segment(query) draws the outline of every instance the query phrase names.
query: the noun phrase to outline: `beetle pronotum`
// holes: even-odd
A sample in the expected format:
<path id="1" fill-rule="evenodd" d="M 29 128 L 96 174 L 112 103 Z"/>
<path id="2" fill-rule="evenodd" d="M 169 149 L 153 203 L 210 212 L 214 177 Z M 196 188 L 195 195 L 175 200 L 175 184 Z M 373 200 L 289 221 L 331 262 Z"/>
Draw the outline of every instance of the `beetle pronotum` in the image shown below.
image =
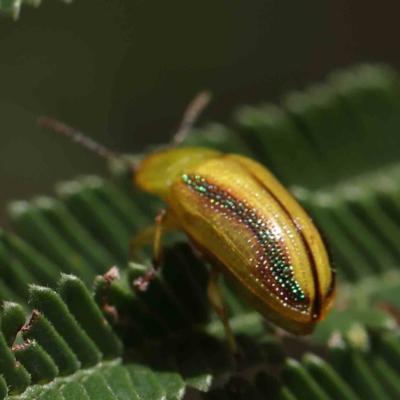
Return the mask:
<path id="1" fill-rule="evenodd" d="M 148 244 L 153 244 L 154 264 L 147 274 L 133 282 L 135 290 L 144 290 L 161 265 L 161 237 L 164 232 L 178 230 L 186 233 L 191 243 L 212 266 L 207 292 L 210 303 L 222 321 L 231 350 L 238 360 L 240 353 L 228 321 L 224 304 L 217 282 L 220 274 L 224 274 L 250 305 L 270 321 L 289 332 L 301 335 L 312 333 L 317 322 L 322 320 L 332 305 L 336 290 L 336 274 L 330 263 L 324 243 L 319 232 L 308 215 L 294 198 L 264 166 L 248 158 L 233 154 L 225 154 L 215 150 L 198 147 L 178 148 L 196 117 L 208 102 L 210 97 L 207 92 L 201 92 L 187 109 L 180 128 L 170 144 L 166 149 L 148 154 L 136 165 L 126 161 L 131 168 L 134 182 L 145 191 L 160 197 L 169 205 L 168 209 L 161 210 L 155 220 L 155 225 L 138 234 L 131 243 L 135 249 Z M 123 157 L 107 149 L 73 128 L 52 119 L 41 117 L 38 122 L 40 126 L 60 132 L 102 156 L 111 159 Z"/>

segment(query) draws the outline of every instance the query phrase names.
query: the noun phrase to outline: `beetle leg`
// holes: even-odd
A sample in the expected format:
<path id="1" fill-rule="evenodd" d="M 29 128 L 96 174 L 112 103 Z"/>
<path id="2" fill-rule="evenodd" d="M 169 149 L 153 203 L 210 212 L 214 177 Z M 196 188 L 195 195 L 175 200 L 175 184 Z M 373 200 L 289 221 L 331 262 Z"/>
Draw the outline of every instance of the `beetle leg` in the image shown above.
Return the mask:
<path id="1" fill-rule="evenodd" d="M 157 214 L 154 225 L 148 226 L 142 230 L 134 237 L 130 240 L 129 247 L 129 252 L 131 259 L 137 259 L 137 251 L 146 245 L 153 244 L 153 255 L 154 253 L 154 247 L 155 241 L 159 240 L 161 246 L 161 232 L 172 231 L 177 231 L 181 230 L 181 227 L 172 211 L 169 208 L 168 210 L 162 209 Z M 157 238 L 157 230 L 161 230 L 158 239 Z M 160 249 L 155 250 L 160 252 Z M 160 225 L 161 223 L 162 227 Z"/>
<path id="2" fill-rule="evenodd" d="M 129 251 L 130 259 L 135 260 L 140 260 L 137 253 L 139 249 L 145 246 L 153 243 L 155 235 L 156 225 L 152 225 L 147 227 L 139 232 L 136 236 L 130 239 L 129 246 Z"/>
<path id="3" fill-rule="evenodd" d="M 174 230 L 179 229 L 173 217 L 171 211 L 163 209 L 158 212 L 158 213 L 155 219 L 155 225 L 147 228 L 143 231 L 135 238 L 130 243 L 130 248 L 131 252 L 135 251 L 141 247 L 152 242 L 153 244 L 153 255 L 152 266 L 148 272 L 143 276 L 136 279 L 133 283 L 134 290 L 139 290 L 143 291 L 146 290 L 149 283 L 156 275 L 157 271 L 161 268 L 162 262 L 162 234 L 164 230 Z"/>
<path id="4" fill-rule="evenodd" d="M 242 354 L 238 346 L 235 338 L 231 329 L 227 315 L 227 310 L 223 300 L 222 294 L 219 288 L 217 283 L 221 273 L 214 268 L 211 268 L 207 291 L 208 300 L 218 316 L 222 320 L 223 325 L 230 349 L 231 349 L 237 365 L 237 369 L 239 369 L 243 359 Z"/>

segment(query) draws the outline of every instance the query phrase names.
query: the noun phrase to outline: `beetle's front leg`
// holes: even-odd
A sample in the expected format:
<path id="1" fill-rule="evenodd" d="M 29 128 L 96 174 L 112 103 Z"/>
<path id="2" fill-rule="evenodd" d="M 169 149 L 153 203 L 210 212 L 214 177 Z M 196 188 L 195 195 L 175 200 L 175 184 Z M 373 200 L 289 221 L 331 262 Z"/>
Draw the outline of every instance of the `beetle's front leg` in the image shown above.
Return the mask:
<path id="1" fill-rule="evenodd" d="M 133 283 L 133 287 L 135 291 L 145 291 L 151 279 L 155 278 L 157 271 L 162 267 L 162 235 L 164 231 L 168 231 L 179 230 L 179 225 L 170 209 L 166 210 L 162 209 L 158 213 L 155 219 L 155 225 L 147 228 L 138 234 L 130 243 L 130 250 L 131 254 L 145 245 L 153 243 L 153 257 L 151 269 L 143 276 L 136 279 Z"/>
<path id="2" fill-rule="evenodd" d="M 238 371 L 240 369 L 243 361 L 243 356 L 238 346 L 235 338 L 231 329 L 227 315 L 227 310 L 220 290 L 217 283 L 220 276 L 220 272 L 216 268 L 212 267 L 210 273 L 210 275 L 207 289 L 207 293 L 208 299 L 211 305 L 222 322 L 228 342 L 230 348 L 234 357 Z"/>
<path id="3" fill-rule="evenodd" d="M 161 209 L 158 213 L 155 219 L 155 226 L 151 227 L 146 230 L 130 243 L 131 250 L 132 252 L 132 247 L 136 249 L 146 244 L 150 240 L 152 239 L 153 245 L 153 253 L 152 266 L 147 273 L 143 276 L 136 279 L 133 283 L 133 287 L 135 291 L 139 290 L 141 291 L 145 291 L 151 279 L 155 278 L 157 271 L 161 268 L 162 260 L 162 246 L 161 242 L 163 227 L 163 225 L 166 219 L 167 213 L 166 209 Z"/>

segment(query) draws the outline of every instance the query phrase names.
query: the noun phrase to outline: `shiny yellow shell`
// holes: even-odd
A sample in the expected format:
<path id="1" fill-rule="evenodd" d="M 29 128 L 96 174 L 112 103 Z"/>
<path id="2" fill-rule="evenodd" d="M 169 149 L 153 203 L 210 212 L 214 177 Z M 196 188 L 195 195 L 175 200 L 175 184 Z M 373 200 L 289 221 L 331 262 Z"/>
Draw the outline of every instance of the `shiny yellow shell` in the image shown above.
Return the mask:
<path id="1" fill-rule="evenodd" d="M 331 306 L 335 295 L 336 277 L 320 234 L 308 215 L 293 197 L 264 166 L 248 158 L 232 154 L 226 154 L 204 148 L 176 148 L 150 154 L 143 159 L 134 176 L 135 182 L 144 190 L 163 198 L 169 204 L 169 228 L 183 230 L 212 266 L 225 275 L 252 307 L 273 323 L 290 332 L 298 334 L 309 334 L 314 330 L 316 322 L 322 320 Z"/>

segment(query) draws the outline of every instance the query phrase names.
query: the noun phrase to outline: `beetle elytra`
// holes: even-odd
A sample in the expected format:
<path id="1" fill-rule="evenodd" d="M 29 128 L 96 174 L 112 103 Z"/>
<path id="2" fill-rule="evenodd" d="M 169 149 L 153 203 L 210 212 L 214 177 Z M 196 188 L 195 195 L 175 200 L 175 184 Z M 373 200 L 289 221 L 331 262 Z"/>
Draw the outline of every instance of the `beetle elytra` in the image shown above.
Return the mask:
<path id="1" fill-rule="evenodd" d="M 205 92 L 200 94 L 188 108 L 181 126 L 170 145 L 166 149 L 148 154 L 136 166 L 128 163 L 132 168 L 134 182 L 145 191 L 161 198 L 168 204 L 168 209 L 160 211 L 155 220 L 155 225 L 138 234 L 132 241 L 132 247 L 137 248 L 153 243 L 154 264 L 147 274 L 134 282 L 135 290 L 144 290 L 161 266 L 161 237 L 165 232 L 175 230 L 185 232 L 191 243 L 212 266 L 207 293 L 210 303 L 222 321 L 231 350 L 239 358 L 240 353 L 230 327 L 222 297 L 217 284 L 219 276 L 223 273 L 250 305 L 267 319 L 288 332 L 301 335 L 312 333 L 317 322 L 323 319 L 331 307 L 336 293 L 336 274 L 331 265 L 324 243 L 318 230 L 308 215 L 294 198 L 263 165 L 244 156 L 222 153 L 212 149 L 197 147 L 178 147 L 199 112 L 208 103 L 209 97 Z M 106 158 L 118 158 L 122 157 L 94 142 L 81 133 L 57 121 L 43 117 L 38 121 L 41 126 L 63 133 Z"/>

